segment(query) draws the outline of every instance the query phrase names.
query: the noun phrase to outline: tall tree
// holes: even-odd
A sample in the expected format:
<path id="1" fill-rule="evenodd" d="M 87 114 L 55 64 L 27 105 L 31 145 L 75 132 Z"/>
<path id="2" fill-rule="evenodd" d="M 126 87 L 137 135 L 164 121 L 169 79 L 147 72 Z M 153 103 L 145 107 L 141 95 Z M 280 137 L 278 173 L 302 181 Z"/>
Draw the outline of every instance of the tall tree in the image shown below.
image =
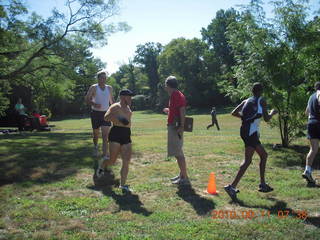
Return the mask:
<path id="1" fill-rule="evenodd" d="M 304 111 L 307 100 L 307 88 L 316 81 L 315 76 L 306 72 L 305 64 L 310 64 L 310 57 L 306 57 L 306 51 L 318 44 L 319 36 L 316 31 L 312 32 L 313 27 L 308 27 L 306 5 L 303 5 L 308 1 L 296 1 L 286 0 L 284 1 L 275 1 L 275 17 L 270 25 L 260 12 L 262 8 L 258 6 L 256 2 L 245 11 L 238 22 L 231 25 L 228 32 L 229 42 L 234 51 L 237 63 L 234 69 L 238 87 L 237 89 L 233 86 L 225 82 L 225 89 L 230 95 L 244 97 L 249 94 L 249 87 L 253 82 L 258 81 L 262 82 L 265 86 L 265 93 L 271 105 L 275 106 L 279 112 L 278 121 L 273 121 L 273 125 L 279 126 L 283 146 L 288 146 L 293 139 L 301 134 L 305 122 Z M 305 35 L 311 35 L 313 40 L 306 45 L 303 39 Z"/>
<path id="2" fill-rule="evenodd" d="M 217 93 L 214 83 L 210 82 L 205 68 L 204 57 L 207 47 L 205 43 L 196 38 L 189 40 L 183 38 L 179 38 L 173 40 L 163 48 L 164 49 L 159 58 L 161 76 L 163 79 L 169 75 L 175 75 L 178 79 L 180 83 L 179 88 L 183 90 L 190 106 L 199 107 L 207 106 L 208 104 L 212 103 L 213 96 Z"/>
<path id="3" fill-rule="evenodd" d="M 108 35 L 119 30 L 127 30 L 128 26 L 124 23 L 120 23 L 117 25 L 110 23 L 106 26 L 105 21 L 118 12 L 118 1 L 112 0 L 105 1 L 101 0 L 90 1 L 76 0 L 66 0 L 66 11 L 60 11 L 54 9 L 51 16 L 46 19 L 44 19 L 35 13 L 28 15 L 28 11 L 21 0 L 3 0 L 0 6 L 0 44 L 1 48 L 0 57 L 0 86 L 4 92 L 10 91 L 11 83 L 14 79 L 15 84 L 28 85 L 26 78 L 37 75 L 41 70 L 57 71 L 65 61 L 57 61 L 57 59 L 69 59 L 78 53 L 74 47 L 75 52 L 71 52 L 70 46 L 70 39 L 75 38 L 83 39 L 91 44 L 105 44 Z M 0 94 L 0 102 L 2 106 L 7 104 Z"/>
<path id="4" fill-rule="evenodd" d="M 236 82 L 232 75 L 232 68 L 236 63 L 232 47 L 229 43 L 229 38 L 227 34 L 227 30 L 231 24 L 236 22 L 239 16 L 238 12 L 232 8 L 227 10 L 220 10 L 217 12 L 215 17 L 207 27 L 208 28 L 202 28 L 201 32 L 202 36 L 202 40 L 208 45 L 208 54 L 206 54 L 207 58 L 205 60 L 208 66 L 208 71 L 210 71 L 210 76 L 215 76 L 215 81 L 219 82 L 223 80 L 227 80 L 236 86 Z"/>
<path id="5" fill-rule="evenodd" d="M 144 73 L 147 75 L 148 79 L 148 83 L 150 91 L 149 93 L 150 97 L 150 102 L 152 106 L 155 106 L 157 100 L 156 98 L 157 94 L 158 86 L 160 80 L 158 72 L 159 65 L 158 61 L 158 57 L 160 54 L 163 48 L 161 44 L 159 43 L 148 42 L 147 44 L 137 46 L 136 54 L 134 60 L 134 62 L 140 65 Z"/>

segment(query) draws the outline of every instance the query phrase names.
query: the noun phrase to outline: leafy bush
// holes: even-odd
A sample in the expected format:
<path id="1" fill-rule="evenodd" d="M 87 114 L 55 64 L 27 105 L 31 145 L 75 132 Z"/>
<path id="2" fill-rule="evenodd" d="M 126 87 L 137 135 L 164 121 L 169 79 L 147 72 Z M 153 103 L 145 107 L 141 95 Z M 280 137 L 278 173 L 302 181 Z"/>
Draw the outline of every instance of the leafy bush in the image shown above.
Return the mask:
<path id="1" fill-rule="evenodd" d="M 133 97 L 132 108 L 134 110 L 145 110 L 149 108 L 150 106 L 150 104 L 149 97 L 148 97 L 144 95 L 137 95 Z"/>

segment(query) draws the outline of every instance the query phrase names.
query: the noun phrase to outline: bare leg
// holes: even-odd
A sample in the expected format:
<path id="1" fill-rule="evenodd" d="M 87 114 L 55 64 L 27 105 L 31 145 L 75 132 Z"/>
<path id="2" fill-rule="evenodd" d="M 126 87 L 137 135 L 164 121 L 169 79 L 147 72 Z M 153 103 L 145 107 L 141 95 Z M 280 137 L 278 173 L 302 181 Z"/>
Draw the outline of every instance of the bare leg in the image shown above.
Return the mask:
<path id="1" fill-rule="evenodd" d="M 310 149 L 308 155 L 307 153 L 306 162 L 306 166 L 309 166 L 311 168 L 315 157 L 318 151 L 319 147 L 319 140 L 317 139 L 310 139 Z"/>
<path id="2" fill-rule="evenodd" d="M 260 170 L 260 182 L 261 184 L 265 184 L 265 171 L 267 159 L 268 155 L 263 146 L 262 145 L 258 145 L 260 146 L 257 146 L 256 151 L 258 154 L 260 158 L 260 162 L 259 166 Z"/>
<path id="3" fill-rule="evenodd" d="M 109 145 L 110 158 L 102 163 L 102 168 L 106 168 L 114 164 L 116 161 L 121 148 L 121 145 L 118 143 L 114 142 L 110 142 Z"/>
<path id="4" fill-rule="evenodd" d="M 103 140 L 102 147 L 103 155 L 104 157 L 109 155 L 108 152 L 108 137 L 110 129 L 110 127 L 108 126 L 103 126 L 101 127 L 102 137 L 102 142 Z"/>
<path id="5" fill-rule="evenodd" d="M 236 188 L 237 185 L 241 179 L 244 174 L 251 163 L 252 161 L 252 157 L 255 151 L 256 150 L 252 147 L 246 147 L 245 150 L 245 159 L 242 163 L 238 172 L 234 180 L 231 185 L 234 188 Z"/>
<path id="6" fill-rule="evenodd" d="M 120 186 L 124 186 L 126 182 L 129 170 L 129 165 L 131 158 L 132 151 L 132 147 L 131 143 L 123 145 L 121 147 L 122 167 L 120 173 L 121 175 Z"/>
<path id="7" fill-rule="evenodd" d="M 187 172 L 187 168 L 185 159 L 184 155 L 180 156 L 175 156 L 177 160 L 178 165 L 180 170 L 180 177 L 183 178 L 187 179 L 188 177 Z"/>
<path id="8" fill-rule="evenodd" d="M 93 143 L 96 147 L 97 146 L 99 137 L 99 128 L 97 129 L 93 129 Z"/>

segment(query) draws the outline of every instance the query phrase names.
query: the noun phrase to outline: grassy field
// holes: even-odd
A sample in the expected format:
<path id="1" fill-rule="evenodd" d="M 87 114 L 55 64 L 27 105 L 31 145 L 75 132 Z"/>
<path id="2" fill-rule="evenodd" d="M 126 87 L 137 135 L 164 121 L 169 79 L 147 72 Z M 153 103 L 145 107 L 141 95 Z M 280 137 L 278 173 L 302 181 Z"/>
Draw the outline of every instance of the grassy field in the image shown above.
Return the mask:
<path id="1" fill-rule="evenodd" d="M 77 118 L 52 122 L 55 126 L 52 132 L 27 133 L 25 137 L 18 134 L 0 135 L 0 239 L 167 239 L 320 239 L 320 187 L 309 188 L 301 177 L 305 157 L 308 150 L 307 142 L 304 138 L 294 142 L 292 147 L 287 149 L 278 148 L 272 149 L 273 144 L 280 144 L 280 138 L 276 129 L 270 129 L 266 124 L 262 124 L 262 140 L 269 154 L 267 169 L 267 182 L 276 189 L 270 193 L 261 193 L 257 191 L 259 182 L 258 171 L 259 160 L 255 154 L 253 162 L 238 187 L 242 191 L 238 194 L 239 202 L 232 202 L 223 189 L 224 185 L 231 182 L 243 158 L 243 144 L 239 136 L 240 121 L 227 114 L 217 115 L 222 131 L 217 131 L 215 127 L 205 130 L 210 120 L 210 115 L 194 115 L 195 127 L 193 133 L 186 133 L 184 147 L 192 187 L 179 187 L 171 185 L 169 178 L 177 174 L 178 168 L 175 160 L 166 157 L 166 119 L 164 115 L 134 112 L 132 135 L 134 153 L 129 173 L 128 182 L 133 190 L 131 195 L 123 195 L 117 187 L 119 179 L 120 160 L 103 179 L 97 180 L 94 176 L 94 168 L 98 159 L 92 157 L 92 144 L 89 118 Z M 215 172 L 219 195 L 213 196 L 205 193 L 210 172 Z M 319 170 L 315 170 L 314 177 L 320 182 Z M 319 167 L 319 157 L 315 164 Z"/>

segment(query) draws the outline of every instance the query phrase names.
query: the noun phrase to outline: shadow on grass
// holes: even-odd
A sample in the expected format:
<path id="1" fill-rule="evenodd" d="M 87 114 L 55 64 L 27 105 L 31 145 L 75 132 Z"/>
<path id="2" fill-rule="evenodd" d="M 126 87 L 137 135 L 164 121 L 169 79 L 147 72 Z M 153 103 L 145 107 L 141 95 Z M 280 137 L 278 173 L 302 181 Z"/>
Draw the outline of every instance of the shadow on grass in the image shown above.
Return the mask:
<path id="1" fill-rule="evenodd" d="M 0 186 L 7 184 L 28 182 L 26 186 L 34 184 L 39 184 L 53 182 L 61 180 L 66 177 L 74 175 L 82 168 L 93 168 L 97 161 L 91 157 L 92 151 L 92 145 L 87 143 L 92 137 L 91 132 L 63 133 L 47 132 L 49 133 L 31 133 L 24 136 L 16 134 L 12 135 L 0 136 L 1 143 L 4 150 L 0 155 Z"/>
<path id="2" fill-rule="evenodd" d="M 214 208 L 215 208 L 215 204 L 214 202 L 203 197 L 197 194 L 193 188 L 189 185 L 181 186 L 179 184 L 178 188 L 177 195 L 185 201 L 189 203 L 190 203 L 197 213 L 197 214 L 202 216 L 211 213 Z"/>
<path id="3" fill-rule="evenodd" d="M 127 193 L 119 194 L 112 190 L 113 186 L 118 187 L 119 185 L 119 180 L 116 180 L 114 175 L 112 171 L 110 169 L 109 171 L 105 171 L 105 173 L 103 177 L 99 178 L 97 178 L 95 174 L 93 178 L 94 184 L 95 185 L 87 188 L 97 191 L 100 191 L 106 196 L 113 198 L 116 203 L 119 207 L 119 209 L 115 212 L 126 211 L 131 211 L 132 213 L 141 214 L 145 216 L 150 216 L 153 212 L 150 211 L 143 207 L 143 203 L 140 201 L 139 196 L 131 192 Z"/>
<path id="4" fill-rule="evenodd" d="M 307 155 L 309 151 L 309 146 L 293 145 L 288 147 L 287 149 L 277 145 L 275 148 L 272 144 L 267 144 L 265 145 L 268 149 L 272 149 L 274 157 L 275 158 L 271 161 L 278 167 L 282 167 L 280 168 L 299 166 L 303 168 L 305 167 L 305 160 Z M 320 169 L 320 154 L 319 152 L 314 160 L 312 168 L 316 169 Z"/>
<path id="5" fill-rule="evenodd" d="M 76 120 L 90 118 L 90 113 L 84 113 L 86 114 L 78 115 L 74 115 L 60 116 L 56 116 L 51 118 L 50 121 L 56 121 L 71 120 Z M 88 112 L 90 112 L 89 110 Z"/>
<path id="6" fill-rule="evenodd" d="M 12 135 L 4 137 L 0 137 L 1 141 L 5 144 L 5 154 L 1 154 L 0 159 L 1 166 L 0 171 L 0 186 L 6 184 L 26 181 L 30 181 L 37 183 L 56 181 L 65 177 L 76 173 L 78 168 L 92 166 L 92 162 L 86 161 L 85 158 L 89 154 L 91 149 L 87 145 L 78 143 L 90 138 L 89 133 L 31 133 L 24 136 L 18 135 Z"/>
<path id="7" fill-rule="evenodd" d="M 318 228 L 320 228 L 320 217 L 309 217 L 307 212 L 303 210 L 295 210 L 287 207 L 287 203 L 284 201 L 269 197 L 268 200 L 275 202 L 274 206 L 269 207 L 261 205 L 250 205 L 245 203 L 241 200 L 237 199 L 232 202 L 236 203 L 243 207 L 264 209 L 268 211 L 269 211 L 270 215 L 273 215 L 278 216 L 279 219 L 284 219 L 289 216 L 303 221 L 307 224 L 311 224 Z M 267 217 L 267 215 L 264 216 Z"/>

